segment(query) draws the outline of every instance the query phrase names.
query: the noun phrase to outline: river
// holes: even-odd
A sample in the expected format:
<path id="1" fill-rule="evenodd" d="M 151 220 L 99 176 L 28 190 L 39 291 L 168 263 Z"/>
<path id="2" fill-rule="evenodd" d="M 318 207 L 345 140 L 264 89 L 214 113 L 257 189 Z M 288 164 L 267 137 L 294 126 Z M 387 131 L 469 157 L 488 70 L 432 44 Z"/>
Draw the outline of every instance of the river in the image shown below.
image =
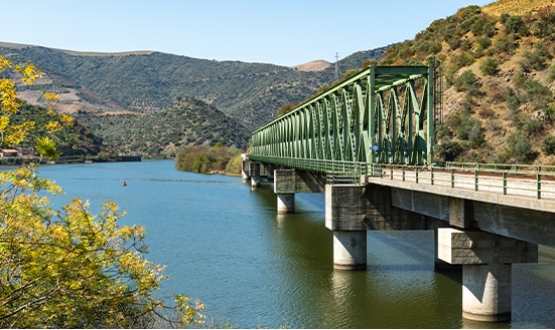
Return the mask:
<path id="1" fill-rule="evenodd" d="M 128 212 L 120 222 L 145 226 L 147 230 L 148 260 L 167 266 L 168 279 L 162 283 L 161 295 L 177 292 L 202 301 L 206 306 L 205 312 L 218 322 L 226 321 L 239 328 L 270 327 L 321 328 L 555 328 L 555 249 L 540 246 L 539 264 L 522 264 L 513 266 L 513 321 L 505 323 L 484 323 L 465 320 L 461 317 L 461 271 L 433 272 L 433 231 L 368 232 L 368 266 L 366 271 L 351 272 L 334 270 L 332 264 L 332 234 L 324 225 L 324 194 L 298 194 L 296 198 L 296 214 L 281 216 L 276 215 L 276 198 L 270 185 L 254 190 L 240 178 L 175 171 L 172 161 L 145 161 L 141 162 L 61 165 L 43 165 L 40 170 L 41 176 L 53 179 L 64 188 L 65 195 L 53 198 L 56 208 L 76 197 L 88 199 L 94 212 L 98 213 L 102 200 L 111 200 Z"/>

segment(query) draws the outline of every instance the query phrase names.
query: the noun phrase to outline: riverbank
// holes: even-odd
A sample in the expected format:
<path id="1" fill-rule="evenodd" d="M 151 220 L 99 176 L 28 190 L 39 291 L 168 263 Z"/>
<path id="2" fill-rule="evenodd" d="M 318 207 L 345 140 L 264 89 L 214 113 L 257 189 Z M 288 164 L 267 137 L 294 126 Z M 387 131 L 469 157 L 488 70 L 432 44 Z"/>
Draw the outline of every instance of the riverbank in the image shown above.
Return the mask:
<path id="1" fill-rule="evenodd" d="M 208 174 L 219 174 L 235 176 L 239 176 L 241 173 L 242 160 L 241 155 L 241 150 L 224 146 L 219 143 L 212 147 L 208 146 L 199 146 L 191 147 L 179 152 L 175 160 L 175 168 L 181 171 Z"/>
<path id="2" fill-rule="evenodd" d="M 0 158 L 0 165 L 11 166 L 16 165 L 20 165 L 24 163 L 31 163 L 52 164 L 66 164 L 95 163 L 118 162 L 138 162 L 142 161 L 141 156 L 71 156 L 65 157 L 59 157 L 54 161 L 50 161 L 45 158 L 41 159 L 38 157 L 8 157 Z"/>

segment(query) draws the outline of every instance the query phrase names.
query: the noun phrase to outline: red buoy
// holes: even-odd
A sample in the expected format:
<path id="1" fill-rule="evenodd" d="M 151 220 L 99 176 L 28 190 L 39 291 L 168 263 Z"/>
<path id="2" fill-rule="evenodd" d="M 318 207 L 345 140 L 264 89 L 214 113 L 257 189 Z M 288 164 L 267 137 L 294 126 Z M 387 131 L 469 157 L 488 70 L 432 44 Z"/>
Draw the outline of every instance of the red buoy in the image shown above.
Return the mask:
<path id="1" fill-rule="evenodd" d="M 123 183 L 123 186 L 127 186 L 127 184 L 125 180 Z"/>

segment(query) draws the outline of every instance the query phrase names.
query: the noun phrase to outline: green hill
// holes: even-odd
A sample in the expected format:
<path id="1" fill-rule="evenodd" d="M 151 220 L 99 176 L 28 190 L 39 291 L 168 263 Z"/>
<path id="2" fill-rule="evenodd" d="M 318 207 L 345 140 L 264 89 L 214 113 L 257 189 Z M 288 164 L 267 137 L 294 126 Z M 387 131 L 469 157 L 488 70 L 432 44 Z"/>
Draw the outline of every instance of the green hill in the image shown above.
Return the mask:
<path id="1" fill-rule="evenodd" d="M 16 114 L 12 116 L 11 122 L 14 124 L 31 121 L 35 122 L 35 127 L 29 131 L 27 137 L 20 145 L 22 147 L 34 147 L 36 138 L 50 136 L 56 144 L 57 150 L 63 156 L 97 156 L 100 152 L 112 149 L 104 143 L 103 139 L 91 132 L 91 130 L 78 121 L 74 120 L 73 126 L 62 125 L 62 129 L 52 134 L 48 134 L 44 128 L 49 121 L 55 121 L 58 119 L 49 115 L 47 109 L 43 107 L 34 106 L 27 103 L 24 103 Z"/>
<path id="2" fill-rule="evenodd" d="M 219 142 L 224 145 L 242 149 L 246 149 L 250 134 L 237 120 L 225 115 L 213 106 L 196 99 L 187 97 L 182 98 L 162 110 L 145 114 L 117 114 L 100 116 L 88 113 L 81 113 L 76 116 L 78 120 L 88 126 L 95 132 L 104 138 L 107 143 L 114 146 L 117 151 L 129 154 L 140 153 L 146 156 L 155 157 L 173 158 L 177 155 L 178 151 L 190 146 L 207 145 L 214 145 Z"/>
<path id="3" fill-rule="evenodd" d="M 304 72 L 287 67 L 270 64 L 207 60 L 154 52 L 141 54 L 118 54 L 99 56 L 92 54 L 83 55 L 42 47 L 5 44 L 0 44 L 0 54 L 16 62 L 32 62 L 46 73 L 46 78 L 36 85 L 28 87 L 20 87 L 20 91 L 33 90 L 52 90 L 61 94 L 63 101 L 56 108 L 61 111 L 74 112 L 78 110 L 92 112 L 99 110 L 110 112 L 127 110 L 144 113 L 154 112 L 170 105 L 179 97 L 194 97 L 215 106 L 223 112 L 238 119 L 251 130 L 268 121 L 282 105 L 302 100 L 322 84 L 334 81 L 334 71 L 332 67 L 322 71 Z M 360 67 L 363 61 L 371 57 L 379 58 L 386 48 L 380 48 L 375 50 L 357 53 L 338 62 L 341 71 Z M 34 95 L 36 101 L 40 103 L 40 93 L 28 93 L 30 97 Z"/>
<path id="4" fill-rule="evenodd" d="M 544 0 L 527 1 L 527 13 L 523 11 L 517 0 L 503 0 L 485 7 L 471 6 L 461 9 L 454 15 L 434 21 L 427 29 L 418 33 L 413 40 L 408 40 L 389 48 L 380 62 L 381 65 L 401 65 L 439 62 L 446 84 L 443 94 L 443 123 L 436 128 L 438 145 L 436 150 L 439 160 L 449 160 L 487 162 L 519 162 L 543 164 L 555 164 L 555 109 L 554 96 L 555 66 L 553 60 L 555 53 L 555 7 L 547 6 Z"/>

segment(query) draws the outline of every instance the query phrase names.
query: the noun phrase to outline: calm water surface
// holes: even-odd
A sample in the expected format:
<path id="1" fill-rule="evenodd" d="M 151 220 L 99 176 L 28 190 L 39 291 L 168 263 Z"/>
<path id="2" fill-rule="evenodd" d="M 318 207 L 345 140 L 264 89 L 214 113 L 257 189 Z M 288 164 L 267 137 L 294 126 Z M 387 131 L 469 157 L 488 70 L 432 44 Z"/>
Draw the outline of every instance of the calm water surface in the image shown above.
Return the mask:
<path id="1" fill-rule="evenodd" d="M 220 320 L 224 318 L 237 327 L 255 327 L 260 323 L 266 327 L 279 327 L 285 324 L 294 328 L 555 328 L 555 249 L 540 247 L 540 264 L 513 266 L 513 322 L 492 324 L 463 320 L 461 316 L 461 272 L 433 272 L 433 231 L 368 232 L 368 271 L 355 272 L 335 271 L 332 265 L 332 234 L 324 225 L 324 194 L 298 194 L 296 198 L 297 214 L 282 216 L 276 215 L 276 198 L 270 185 L 253 191 L 241 178 L 180 172 L 175 170 L 172 161 L 146 161 L 134 163 L 59 165 L 44 165 L 40 171 L 42 176 L 56 180 L 64 189 L 65 195 L 54 199 L 55 205 L 60 206 L 79 196 L 90 201 L 92 210 L 97 214 L 102 200 L 113 201 L 128 212 L 121 222 L 146 226 L 150 260 L 167 266 L 168 280 L 163 283 L 161 293 L 168 296 L 173 292 L 183 293 L 194 299 L 199 298 L 206 306 L 206 312 Z"/>

